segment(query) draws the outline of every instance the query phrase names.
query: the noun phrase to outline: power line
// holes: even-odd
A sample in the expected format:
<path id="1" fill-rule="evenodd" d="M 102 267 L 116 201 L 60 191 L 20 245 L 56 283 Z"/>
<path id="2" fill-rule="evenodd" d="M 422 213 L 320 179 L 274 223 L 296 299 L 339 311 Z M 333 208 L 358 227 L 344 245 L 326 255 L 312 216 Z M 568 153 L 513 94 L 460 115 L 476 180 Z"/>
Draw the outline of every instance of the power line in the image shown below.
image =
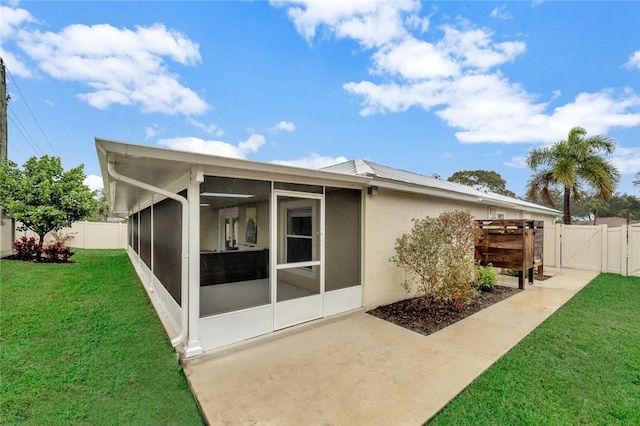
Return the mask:
<path id="1" fill-rule="evenodd" d="M 9 120 L 13 123 L 16 129 L 22 135 L 25 140 L 31 147 L 37 155 L 42 155 L 43 152 L 37 144 L 34 145 L 25 134 L 25 132 L 29 132 L 22 128 L 21 129 L 22 123 L 17 123 L 12 116 L 8 116 Z M 13 114 L 15 115 L 12 110 L 8 110 Z M 29 136 L 31 136 L 30 133 Z"/>
<path id="2" fill-rule="evenodd" d="M 7 68 L 5 64 L 5 68 L 10 78 L 24 102 L 32 117 L 36 123 L 42 134 L 56 156 L 59 156 L 48 137 L 47 136 L 44 131 L 32 110 L 27 100 L 21 91 L 17 83 L 13 77 L 8 67 Z"/>
<path id="3" fill-rule="evenodd" d="M 16 144 L 12 144 L 11 148 L 10 149 L 21 156 L 24 160 L 28 159 L 30 157 L 23 152 L 25 151 L 23 151 L 16 146 Z M 17 160 L 16 163 L 19 163 Z M 9 158 L 8 155 L 7 158 Z"/>

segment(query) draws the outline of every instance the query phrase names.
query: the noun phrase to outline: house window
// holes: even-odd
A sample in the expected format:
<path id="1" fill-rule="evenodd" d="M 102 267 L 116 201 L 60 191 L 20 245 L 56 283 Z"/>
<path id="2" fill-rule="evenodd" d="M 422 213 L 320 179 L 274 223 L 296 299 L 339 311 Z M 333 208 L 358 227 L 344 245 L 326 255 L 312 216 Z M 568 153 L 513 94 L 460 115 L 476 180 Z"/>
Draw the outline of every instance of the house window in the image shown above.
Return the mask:
<path id="1" fill-rule="evenodd" d="M 505 211 L 500 211 L 496 209 L 491 208 L 489 214 L 490 212 L 489 217 L 491 219 L 506 219 L 506 215 Z"/>
<path id="2" fill-rule="evenodd" d="M 319 219 L 320 199 L 303 199 L 292 197 L 278 197 L 278 209 L 279 231 L 277 255 L 277 261 L 278 265 L 289 264 L 303 264 L 307 262 L 316 262 L 320 260 L 320 224 Z M 291 269 L 303 274 L 309 274 L 315 269 L 307 264 L 298 268 Z"/>

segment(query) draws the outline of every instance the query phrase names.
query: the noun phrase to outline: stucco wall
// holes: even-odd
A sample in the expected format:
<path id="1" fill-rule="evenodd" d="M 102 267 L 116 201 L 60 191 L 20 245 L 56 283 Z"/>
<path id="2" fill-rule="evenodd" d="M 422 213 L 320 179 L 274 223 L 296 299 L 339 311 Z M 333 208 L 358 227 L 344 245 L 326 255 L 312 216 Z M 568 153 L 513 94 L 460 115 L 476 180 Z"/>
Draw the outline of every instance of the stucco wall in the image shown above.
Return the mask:
<path id="1" fill-rule="evenodd" d="M 394 255 L 395 240 L 404 233 L 408 232 L 413 225 L 412 218 L 423 218 L 427 216 L 436 217 L 442 212 L 453 210 L 469 210 L 476 219 L 489 218 L 491 206 L 444 200 L 436 198 L 392 191 L 380 188 L 377 195 L 365 195 L 365 219 L 363 305 L 366 309 L 372 309 L 378 306 L 395 302 L 413 296 L 413 294 L 407 294 L 401 285 L 405 278 L 404 272 L 388 260 Z M 506 213 L 507 219 L 523 218 L 523 212 L 496 207 L 492 208 Z M 533 214 L 530 219 L 543 220 L 550 225 L 554 218 Z"/>

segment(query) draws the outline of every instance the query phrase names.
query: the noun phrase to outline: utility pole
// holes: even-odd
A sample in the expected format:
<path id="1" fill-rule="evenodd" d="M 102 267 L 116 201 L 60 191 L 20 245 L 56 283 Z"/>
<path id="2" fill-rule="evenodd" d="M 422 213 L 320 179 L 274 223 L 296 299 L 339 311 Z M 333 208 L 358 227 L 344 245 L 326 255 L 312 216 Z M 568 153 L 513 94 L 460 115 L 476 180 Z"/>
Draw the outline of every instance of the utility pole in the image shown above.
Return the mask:
<path id="1" fill-rule="evenodd" d="M 6 91 L 6 68 L 3 60 L 0 56 L 0 164 L 8 157 L 8 142 L 7 119 L 7 107 L 8 99 Z"/>
<path id="2" fill-rule="evenodd" d="M 0 165 L 8 156 L 8 142 L 7 119 L 7 104 L 9 99 L 6 92 L 6 68 L 3 60 L 0 56 Z M 11 255 L 13 252 L 12 243 L 15 238 L 15 224 L 14 220 L 5 218 L 4 207 L 0 204 L 0 257 Z"/>

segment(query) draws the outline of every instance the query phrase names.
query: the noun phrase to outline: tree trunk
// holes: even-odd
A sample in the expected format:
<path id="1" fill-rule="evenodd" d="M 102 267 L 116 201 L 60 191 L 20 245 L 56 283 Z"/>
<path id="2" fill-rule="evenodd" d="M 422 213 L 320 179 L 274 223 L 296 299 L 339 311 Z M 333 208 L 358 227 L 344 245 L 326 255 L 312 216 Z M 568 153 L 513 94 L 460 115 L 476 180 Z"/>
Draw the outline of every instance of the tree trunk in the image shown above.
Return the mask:
<path id="1" fill-rule="evenodd" d="M 38 246 L 36 250 L 36 261 L 39 262 L 40 262 L 42 254 L 43 244 L 45 234 L 41 234 L 40 236 L 39 234 L 39 241 Z"/>
<path id="2" fill-rule="evenodd" d="M 570 203 L 571 188 L 565 186 L 564 191 L 563 214 L 563 224 L 567 225 L 571 225 Z"/>

